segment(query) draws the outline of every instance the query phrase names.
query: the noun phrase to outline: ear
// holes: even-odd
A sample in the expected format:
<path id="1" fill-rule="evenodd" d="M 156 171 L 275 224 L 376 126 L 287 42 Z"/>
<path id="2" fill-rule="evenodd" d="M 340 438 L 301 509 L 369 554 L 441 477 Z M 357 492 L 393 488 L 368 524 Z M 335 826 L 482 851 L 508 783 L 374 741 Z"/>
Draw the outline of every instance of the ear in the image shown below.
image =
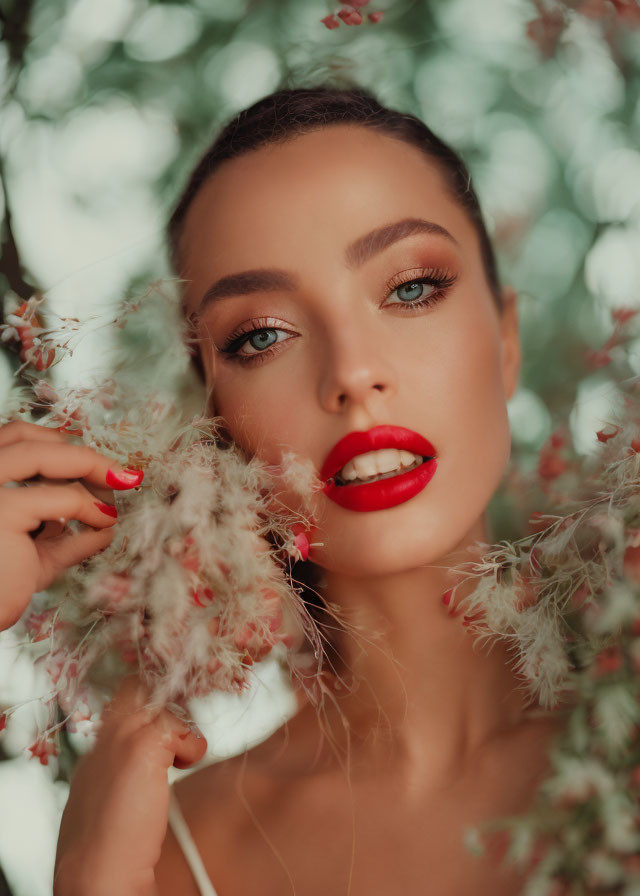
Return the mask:
<path id="1" fill-rule="evenodd" d="M 512 398 L 517 388 L 521 365 L 521 348 L 519 334 L 517 302 L 517 294 L 513 287 L 506 285 L 502 291 L 502 303 L 503 307 L 500 319 L 500 327 L 502 350 L 502 375 L 505 394 L 507 401 Z"/>

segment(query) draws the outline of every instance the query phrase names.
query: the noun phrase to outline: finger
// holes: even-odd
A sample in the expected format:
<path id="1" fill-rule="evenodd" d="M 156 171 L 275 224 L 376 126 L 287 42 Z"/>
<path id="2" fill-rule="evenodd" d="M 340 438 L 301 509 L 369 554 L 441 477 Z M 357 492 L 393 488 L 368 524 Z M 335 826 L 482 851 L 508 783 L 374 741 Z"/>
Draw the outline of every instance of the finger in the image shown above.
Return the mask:
<path id="1" fill-rule="evenodd" d="M 56 486 L 36 485 L 27 487 L 4 489 L 0 495 L 0 526 L 14 532 L 28 532 L 37 528 L 43 520 L 74 519 L 100 529 L 116 523 L 115 507 L 109 511 L 101 508 L 96 502 L 94 498 L 79 482 Z M 103 504 L 104 509 L 112 506 Z"/>
<path id="2" fill-rule="evenodd" d="M 187 768 L 200 761 L 205 755 L 207 748 L 207 741 L 195 725 L 188 726 L 168 710 L 163 710 L 159 715 L 155 724 L 159 726 L 164 744 L 170 752 L 174 754 L 173 765 L 181 769 Z"/>
<path id="3" fill-rule="evenodd" d="M 20 482 L 37 475 L 55 479 L 86 479 L 94 485 L 116 488 L 131 487 L 140 483 L 143 474 L 141 470 L 137 476 L 129 476 L 130 485 L 119 484 L 113 478 L 114 473 L 118 478 L 125 476 L 126 471 L 120 464 L 99 454 L 88 446 L 71 444 L 66 441 L 59 444 L 52 442 L 43 445 L 43 440 L 26 440 L 0 447 L 0 485 L 10 481 Z"/>
<path id="4" fill-rule="evenodd" d="M 60 535 L 54 538 L 42 539 L 36 539 L 36 548 L 40 557 L 41 573 L 41 580 L 38 584 L 38 590 L 44 590 L 59 574 L 63 570 L 76 565 L 86 559 L 104 550 L 112 541 L 115 533 L 113 528 L 108 528 L 96 531 L 88 530 L 80 533 L 69 535 Z"/>
<path id="5" fill-rule="evenodd" d="M 150 697 L 150 690 L 140 679 L 137 674 L 132 674 L 124 679 L 117 693 L 105 708 L 102 715 L 103 726 L 101 737 L 116 738 L 120 741 L 135 742 L 139 748 L 146 743 L 149 755 L 158 744 L 165 750 L 167 767 L 173 762 L 179 768 L 186 768 L 200 761 L 206 753 L 207 741 L 196 726 L 189 726 L 167 710 L 153 712 L 145 706 Z"/>
<path id="6" fill-rule="evenodd" d="M 29 530 L 28 534 L 34 539 L 44 530 L 46 525 L 45 522 L 41 522 L 38 527 L 32 530 Z"/>
<path id="7" fill-rule="evenodd" d="M 59 430 L 39 424 L 30 423 L 22 420 L 17 420 L 6 423 L 0 426 L 0 447 L 13 444 L 22 441 L 33 441 L 35 440 L 62 444 L 64 443 L 68 444 L 68 439 Z"/>
<path id="8" fill-rule="evenodd" d="M 168 710 L 152 711 L 147 706 L 151 695 L 149 687 L 142 681 L 136 672 L 124 678 L 116 694 L 105 707 L 101 717 L 102 725 L 100 738 L 133 745 L 150 755 L 160 745 L 168 768 L 173 763 L 179 768 L 186 768 L 200 761 L 206 753 L 207 742 L 195 725 L 190 727 Z"/>
<path id="9" fill-rule="evenodd" d="M 101 736 L 113 736 L 117 734 L 125 737 L 139 729 L 153 720 L 154 714 L 145 706 L 150 698 L 150 690 L 142 681 L 136 672 L 124 677 L 117 692 L 104 708 L 101 717 L 102 726 Z"/>

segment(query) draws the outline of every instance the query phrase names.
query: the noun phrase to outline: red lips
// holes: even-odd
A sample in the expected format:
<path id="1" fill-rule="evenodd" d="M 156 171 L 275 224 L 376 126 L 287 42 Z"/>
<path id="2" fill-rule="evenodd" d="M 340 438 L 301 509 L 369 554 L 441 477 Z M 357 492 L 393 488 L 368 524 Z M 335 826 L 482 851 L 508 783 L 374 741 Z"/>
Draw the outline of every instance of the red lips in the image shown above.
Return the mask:
<path id="1" fill-rule="evenodd" d="M 388 425 L 379 425 L 367 431 L 353 431 L 340 440 L 330 451 L 321 469 L 320 478 L 325 481 L 333 476 L 350 460 L 357 455 L 371 451 L 387 448 L 395 448 L 401 450 L 406 450 L 419 455 L 432 457 L 436 455 L 434 447 L 426 438 L 407 428 Z"/>
<path id="2" fill-rule="evenodd" d="M 435 473 L 437 466 L 434 447 L 428 440 L 419 434 L 403 427 L 380 425 L 369 430 L 349 433 L 332 448 L 322 467 L 320 476 L 325 482 L 323 490 L 327 497 L 344 508 L 359 511 L 369 511 L 386 509 L 408 500 L 423 489 Z M 412 470 L 373 482 L 338 486 L 332 478 L 350 459 L 359 454 L 384 448 L 403 449 L 419 455 L 432 458 Z"/>

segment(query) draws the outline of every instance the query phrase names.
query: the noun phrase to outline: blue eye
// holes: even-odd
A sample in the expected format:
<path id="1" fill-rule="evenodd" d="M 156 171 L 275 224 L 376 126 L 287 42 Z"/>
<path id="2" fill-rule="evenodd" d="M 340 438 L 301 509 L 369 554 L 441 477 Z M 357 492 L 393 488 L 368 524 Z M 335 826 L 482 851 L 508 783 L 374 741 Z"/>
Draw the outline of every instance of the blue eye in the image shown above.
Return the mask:
<path id="1" fill-rule="evenodd" d="M 231 361 L 249 364 L 259 364 L 280 351 L 279 344 L 300 335 L 282 328 L 272 326 L 277 320 L 273 318 L 260 318 L 247 322 L 229 336 L 225 343 L 218 351 Z M 437 269 L 430 269 L 424 273 L 429 275 L 403 280 L 400 274 L 387 285 L 386 301 L 383 306 L 392 305 L 398 307 L 407 312 L 419 311 L 423 308 L 434 305 L 442 299 L 457 280 L 457 275 Z M 387 301 L 395 293 L 399 301 Z"/>
<path id="2" fill-rule="evenodd" d="M 278 350 L 277 345 L 296 335 L 284 329 L 268 326 L 276 321 L 272 319 L 261 319 L 249 322 L 249 329 L 237 331 L 231 335 L 223 347 L 218 350 L 232 360 L 243 362 L 254 362 L 270 356 L 273 352 Z M 261 326 L 251 328 L 250 324 L 263 324 Z"/>
<path id="3" fill-rule="evenodd" d="M 255 330 L 249 337 L 244 345 L 249 345 L 259 351 L 269 347 L 277 341 L 277 331 L 274 329 Z"/>
<path id="4" fill-rule="evenodd" d="M 423 296 L 424 283 L 419 280 L 415 280 L 401 285 L 395 291 L 402 300 L 411 301 L 422 298 Z M 402 291 L 406 291 L 404 295 L 400 295 Z"/>
<path id="5" fill-rule="evenodd" d="M 436 304 L 456 282 L 457 276 L 453 275 L 448 276 L 445 272 L 435 271 L 429 276 L 424 276 L 398 282 L 399 278 L 389 284 L 388 289 L 387 299 L 396 294 L 400 301 L 386 301 L 386 305 L 398 306 L 409 311 L 418 310 L 424 307 Z"/>

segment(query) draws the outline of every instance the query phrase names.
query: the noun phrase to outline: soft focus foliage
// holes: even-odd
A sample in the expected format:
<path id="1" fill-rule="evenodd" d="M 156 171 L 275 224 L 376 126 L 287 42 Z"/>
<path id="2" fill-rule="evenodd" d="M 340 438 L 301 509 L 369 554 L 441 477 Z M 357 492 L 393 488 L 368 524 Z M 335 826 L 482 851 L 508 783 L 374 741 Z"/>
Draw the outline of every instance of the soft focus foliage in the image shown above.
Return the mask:
<path id="1" fill-rule="evenodd" d="M 53 382 L 74 382 L 89 372 L 106 373 L 132 348 L 160 354 L 164 334 L 94 325 L 111 319 L 125 296 L 134 302 L 149 282 L 170 275 L 162 242 L 166 216 L 189 170 L 221 124 L 232 114 L 279 86 L 351 79 L 373 89 L 382 102 L 416 113 L 461 152 L 470 167 L 497 250 L 503 279 L 518 290 L 524 364 L 518 391 L 510 405 L 514 460 L 492 509 L 496 539 L 519 533 L 529 514 L 574 493 L 578 483 L 567 446 L 589 455 L 608 437 L 615 380 L 640 373 L 638 318 L 628 314 L 640 305 L 640 18 L 637 0 L 388 0 L 343 4 L 326 0 L 187 0 L 173 3 L 129 0 L 0 0 L 0 196 L 1 232 L 0 297 L 10 289 L 24 301 L 38 288 L 47 294 L 48 326 L 76 317 L 78 326 L 63 358 L 50 371 Z M 15 843 L 0 837 L 0 857 L 16 893 L 48 894 L 50 844 L 43 846 L 42 877 L 35 879 L 20 868 Z M 39 690 L 25 666 L 16 676 L 8 666 L 0 668 L 0 703 L 28 702 Z M 35 724 L 25 719 L 3 735 L 8 755 L 22 751 Z M 0 353 L 0 410 L 18 356 Z M 603 855 L 592 855 L 590 869 L 592 883 L 616 878 Z M 626 714 L 619 694 L 599 716 L 612 730 Z M 585 764 L 567 770 L 578 786 L 602 772 Z M 620 792 L 609 789 L 606 806 L 611 809 Z M 22 349 L 38 355 L 33 341 Z"/>

